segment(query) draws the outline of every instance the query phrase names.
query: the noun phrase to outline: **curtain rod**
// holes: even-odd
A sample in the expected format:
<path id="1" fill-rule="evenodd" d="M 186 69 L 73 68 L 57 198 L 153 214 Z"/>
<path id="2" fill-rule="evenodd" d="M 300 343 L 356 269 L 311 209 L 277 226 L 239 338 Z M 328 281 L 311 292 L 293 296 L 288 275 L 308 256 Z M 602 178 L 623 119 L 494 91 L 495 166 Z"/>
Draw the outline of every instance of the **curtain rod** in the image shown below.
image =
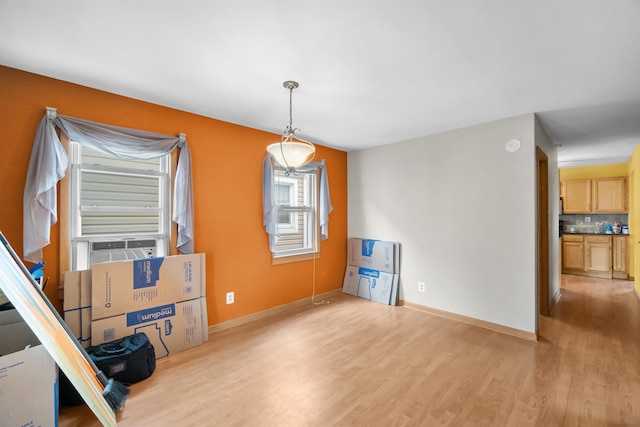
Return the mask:
<path id="1" fill-rule="evenodd" d="M 46 113 L 47 117 L 51 120 L 55 119 L 57 116 L 57 108 L 50 107 L 46 107 Z"/>
<path id="2" fill-rule="evenodd" d="M 53 120 L 57 117 L 57 108 L 51 107 L 46 107 L 46 115 L 48 119 Z M 180 147 L 184 146 L 184 145 L 186 141 L 186 134 L 184 133 L 179 133 L 179 145 Z"/>

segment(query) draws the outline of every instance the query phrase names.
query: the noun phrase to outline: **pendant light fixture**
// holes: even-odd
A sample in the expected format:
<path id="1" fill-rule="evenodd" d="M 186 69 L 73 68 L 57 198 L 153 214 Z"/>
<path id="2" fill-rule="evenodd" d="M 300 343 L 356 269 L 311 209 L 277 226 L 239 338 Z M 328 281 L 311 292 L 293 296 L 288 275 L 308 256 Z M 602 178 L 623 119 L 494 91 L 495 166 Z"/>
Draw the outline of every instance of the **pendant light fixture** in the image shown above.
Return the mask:
<path id="1" fill-rule="evenodd" d="M 282 135 L 280 141 L 269 145 L 266 150 L 274 156 L 277 163 L 286 169 L 285 175 L 287 175 L 311 161 L 315 155 L 315 148 L 313 144 L 300 138 L 297 133 L 300 130 L 292 127 L 292 91 L 300 85 L 294 81 L 285 81 L 283 85 L 289 92 L 289 123 Z"/>

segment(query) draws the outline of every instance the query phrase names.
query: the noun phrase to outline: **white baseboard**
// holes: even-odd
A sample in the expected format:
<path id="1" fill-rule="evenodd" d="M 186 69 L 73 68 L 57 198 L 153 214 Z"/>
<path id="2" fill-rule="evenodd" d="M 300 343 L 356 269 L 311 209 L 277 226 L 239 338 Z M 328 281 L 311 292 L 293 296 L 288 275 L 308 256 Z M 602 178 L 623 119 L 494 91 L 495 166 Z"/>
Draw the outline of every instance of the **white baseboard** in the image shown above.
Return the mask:
<path id="1" fill-rule="evenodd" d="M 538 341 L 538 337 L 536 333 L 529 332 L 485 321 L 433 308 L 401 300 L 399 305 L 401 305 L 429 313 L 434 315 L 461 322 L 513 336 L 531 341 Z"/>
<path id="2" fill-rule="evenodd" d="M 223 330 L 248 323 L 257 320 L 261 319 L 311 303 L 312 298 L 309 297 L 278 306 L 262 311 L 227 321 L 212 325 L 209 325 L 208 332 L 210 334 Z M 314 300 L 316 301 L 328 298 L 342 293 L 342 288 L 331 291 L 316 295 L 315 295 Z"/>

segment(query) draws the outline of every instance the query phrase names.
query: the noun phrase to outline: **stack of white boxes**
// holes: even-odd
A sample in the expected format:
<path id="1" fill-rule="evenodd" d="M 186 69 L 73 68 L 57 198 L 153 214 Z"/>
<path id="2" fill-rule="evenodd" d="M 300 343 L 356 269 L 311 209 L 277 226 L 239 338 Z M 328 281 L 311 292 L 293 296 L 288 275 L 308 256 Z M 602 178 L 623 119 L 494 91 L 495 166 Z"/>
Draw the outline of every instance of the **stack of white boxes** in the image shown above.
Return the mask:
<path id="1" fill-rule="evenodd" d="M 31 426 L 52 427 L 58 425 L 58 388 L 57 384 L 58 374 L 56 363 L 16 310 L 0 311 L 0 426 Z"/>
<path id="2" fill-rule="evenodd" d="M 80 275 L 80 314 L 75 316 L 72 302 L 67 306 L 67 295 L 74 296 L 66 290 L 69 283 L 76 283 L 65 275 L 65 320 L 83 343 L 87 342 L 96 345 L 141 332 L 145 333 L 154 347 L 157 359 L 179 351 L 199 345 L 208 340 L 208 326 L 206 300 L 205 254 L 193 254 L 94 264 L 90 272 L 90 285 L 85 285 L 83 280 L 88 280 L 85 272 L 66 273 L 71 276 Z M 90 292 L 90 307 L 85 307 L 82 303 L 85 292 Z M 80 319 L 75 324 L 72 319 Z M 91 324 L 87 330 L 86 323 Z"/>
<path id="3" fill-rule="evenodd" d="M 400 244 L 396 242 L 389 242 L 369 239 L 351 238 L 348 241 L 348 258 L 347 267 L 343 284 L 343 292 L 366 299 L 388 305 L 398 305 L 398 293 L 400 257 Z"/>

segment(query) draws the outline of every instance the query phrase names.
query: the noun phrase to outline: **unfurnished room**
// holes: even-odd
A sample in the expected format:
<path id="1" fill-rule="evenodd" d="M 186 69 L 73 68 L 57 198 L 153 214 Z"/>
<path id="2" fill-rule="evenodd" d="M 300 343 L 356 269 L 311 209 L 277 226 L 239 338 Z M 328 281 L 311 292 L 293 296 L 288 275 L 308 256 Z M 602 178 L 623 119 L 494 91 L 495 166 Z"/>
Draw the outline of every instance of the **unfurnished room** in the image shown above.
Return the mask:
<path id="1" fill-rule="evenodd" d="M 0 427 L 49 426 L 640 426 L 640 248 L 640 1 L 495 0 L 123 1 L 0 0 L 0 182 Z"/>

